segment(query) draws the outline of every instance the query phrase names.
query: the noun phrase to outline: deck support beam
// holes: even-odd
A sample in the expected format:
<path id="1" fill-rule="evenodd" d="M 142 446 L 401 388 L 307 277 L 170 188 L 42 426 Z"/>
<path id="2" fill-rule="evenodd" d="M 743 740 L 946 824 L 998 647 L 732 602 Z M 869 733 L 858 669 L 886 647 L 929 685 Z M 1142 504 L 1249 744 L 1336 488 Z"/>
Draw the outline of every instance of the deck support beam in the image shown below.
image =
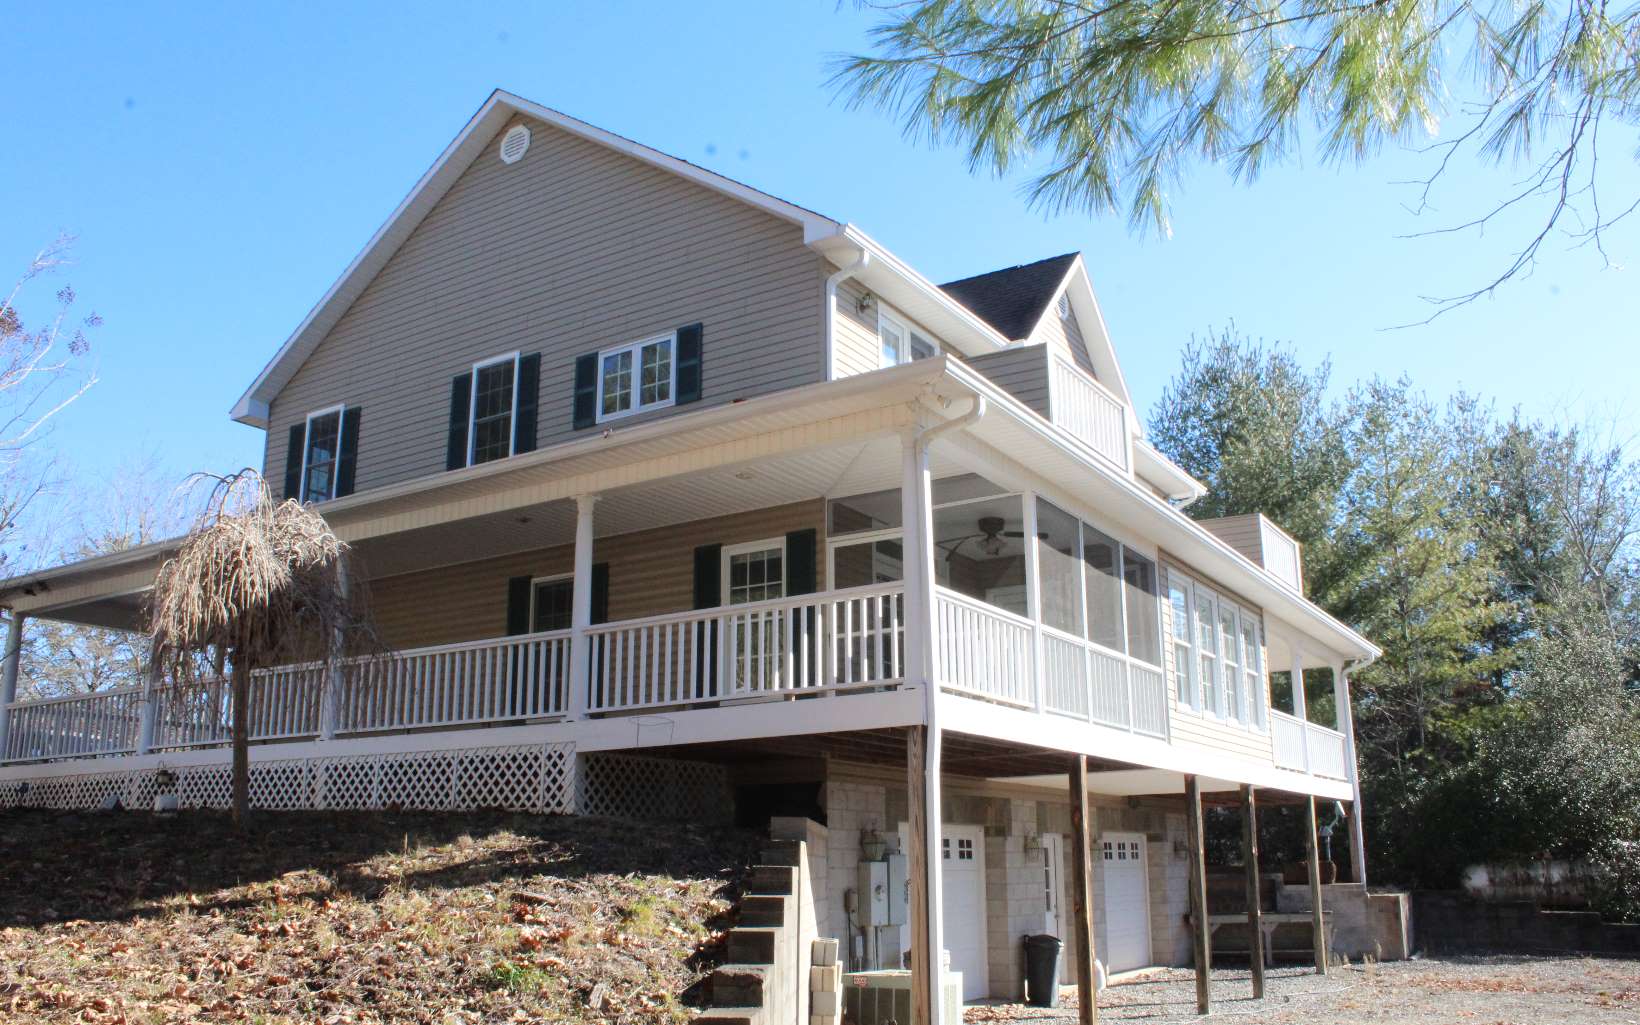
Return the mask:
<path id="1" fill-rule="evenodd" d="M 597 494 L 576 495 L 577 516 L 573 560 L 570 661 L 569 677 L 564 684 L 564 713 L 568 720 L 585 718 L 591 684 L 591 639 L 588 632 L 591 625 L 594 524 L 594 510 L 599 498 Z"/>
<path id="2" fill-rule="evenodd" d="M 1097 1021 L 1097 987 L 1095 938 L 1092 907 L 1092 833 L 1087 788 L 1087 758 L 1076 754 L 1069 771 L 1071 819 L 1073 838 L 1073 847 L 1071 871 L 1073 900 L 1071 929 L 1073 934 L 1078 997 L 1079 1025 L 1094 1025 Z"/>
<path id="3" fill-rule="evenodd" d="M 5 643 L 3 660 L 0 664 L 0 761 L 8 756 L 7 747 L 9 732 L 9 705 L 17 700 L 22 634 L 26 616 L 13 610 Z"/>
<path id="4" fill-rule="evenodd" d="M 1325 930 L 1321 875 L 1318 844 L 1318 823 L 1314 796 L 1307 796 L 1304 803 L 1307 821 L 1305 830 L 1310 894 L 1312 902 L 1312 930 L 1316 975 L 1328 975 L 1328 947 Z"/>
<path id="5" fill-rule="evenodd" d="M 1187 840 L 1189 848 L 1189 893 L 1192 949 L 1198 1013 L 1204 1015 L 1210 1012 L 1211 929 L 1207 909 L 1203 814 L 1199 777 L 1193 775 L 1185 775 L 1187 814 Z"/>
<path id="6" fill-rule="evenodd" d="M 1247 896 L 1247 923 L 1253 999 L 1263 998 L 1265 987 L 1265 957 L 1259 870 L 1258 830 L 1255 787 L 1244 784 L 1241 788 L 1242 834 L 1242 856 L 1246 874 Z"/>

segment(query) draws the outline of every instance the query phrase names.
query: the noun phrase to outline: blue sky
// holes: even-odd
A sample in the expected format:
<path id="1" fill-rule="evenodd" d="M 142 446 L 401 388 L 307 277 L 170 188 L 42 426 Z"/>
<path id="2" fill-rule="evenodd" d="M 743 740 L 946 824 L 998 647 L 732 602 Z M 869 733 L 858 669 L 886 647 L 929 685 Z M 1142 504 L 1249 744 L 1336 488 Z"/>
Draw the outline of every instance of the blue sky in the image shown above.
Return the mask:
<path id="1" fill-rule="evenodd" d="M 938 281 L 1071 250 L 1085 252 L 1131 388 L 1142 408 L 1157 399 L 1190 335 L 1233 321 L 1246 333 L 1291 343 L 1306 363 L 1332 358 L 1336 382 L 1405 374 L 1438 398 L 1462 387 L 1539 416 L 1619 415 L 1626 433 L 1640 428 L 1633 399 L 1640 300 L 1632 272 L 1604 269 L 1596 254 L 1555 244 L 1532 278 L 1421 329 L 1383 330 L 1429 313 L 1417 296 L 1466 290 L 1502 266 L 1527 225 L 1505 222 L 1490 233 L 1408 241 L 1397 236 L 1469 217 L 1509 185 L 1514 173 L 1461 167 L 1438 196 L 1439 217 L 1410 215 L 1411 191 L 1391 183 L 1417 175 L 1429 159 L 1408 149 L 1344 170 L 1308 158 L 1241 188 L 1209 168 L 1176 192 L 1171 240 L 1133 236 L 1121 217 L 1045 216 L 1024 205 L 1020 181 L 969 175 L 960 154 L 907 141 L 888 115 L 847 109 L 826 85 L 830 57 L 863 46 L 868 15 L 820 0 L 814 3 L 525 5 L 12 5 L 0 85 L 6 156 L 0 163 L 0 269 L 8 275 L 61 230 L 79 236 L 70 281 L 106 321 L 95 342 L 100 384 L 64 417 L 50 440 L 80 487 L 93 489 L 120 464 L 154 455 L 170 473 L 260 464 L 262 432 L 228 421 L 228 407 L 493 88 L 502 87 L 861 227 Z M 1640 173 L 1619 147 L 1608 186 L 1628 203 L 1640 190 Z M 1640 229 L 1631 224 L 1608 239 L 1616 261 L 1640 259 Z"/>

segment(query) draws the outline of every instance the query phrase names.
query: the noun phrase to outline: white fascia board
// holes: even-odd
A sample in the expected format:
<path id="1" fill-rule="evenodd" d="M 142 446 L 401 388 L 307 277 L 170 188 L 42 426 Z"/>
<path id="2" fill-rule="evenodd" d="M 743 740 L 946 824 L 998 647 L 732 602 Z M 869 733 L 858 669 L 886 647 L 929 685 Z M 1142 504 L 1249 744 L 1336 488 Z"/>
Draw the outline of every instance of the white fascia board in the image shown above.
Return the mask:
<path id="1" fill-rule="evenodd" d="M 989 412 L 985 419 L 967 429 L 982 434 L 990 417 L 1007 416 L 1036 433 L 1061 456 L 1077 463 L 1076 472 L 1049 478 L 1052 468 L 1033 464 L 1027 472 L 1058 481 L 1058 487 L 1069 491 L 1098 484 L 1101 500 L 1090 504 L 1113 511 L 1112 498 L 1143 518 L 1148 539 L 1168 553 L 1186 561 L 1220 585 L 1237 591 L 1266 612 L 1345 657 L 1377 658 L 1382 650 L 1363 636 L 1275 578 L 1264 569 L 1131 478 L 1081 450 L 1029 408 L 981 374 L 956 361 L 945 360 L 945 373 L 968 392 L 985 398 Z"/>
<path id="2" fill-rule="evenodd" d="M 230 410 L 233 420 L 266 429 L 270 401 L 369 283 L 509 118 L 520 113 L 754 206 L 803 227 L 805 241 L 812 244 L 841 232 L 843 224 L 705 169 L 499 89 L 492 94 L 367 243 Z"/>
<path id="3" fill-rule="evenodd" d="M 1206 494 L 1208 488 L 1144 440 L 1136 438 L 1134 444 L 1136 471 L 1142 477 L 1167 493 L 1169 498 L 1189 502 L 1195 501 Z"/>
<path id="4" fill-rule="evenodd" d="M 902 288 L 928 306 L 928 312 L 915 318 L 940 335 L 943 340 L 970 354 L 988 352 L 1008 347 L 1011 342 L 961 303 L 856 226 L 852 223 L 843 225 L 837 233 L 810 244 L 836 263 L 840 258 L 845 265 L 861 252 L 870 253 L 870 264 L 855 276 L 869 285 L 875 280 L 880 290 L 885 283 Z"/>

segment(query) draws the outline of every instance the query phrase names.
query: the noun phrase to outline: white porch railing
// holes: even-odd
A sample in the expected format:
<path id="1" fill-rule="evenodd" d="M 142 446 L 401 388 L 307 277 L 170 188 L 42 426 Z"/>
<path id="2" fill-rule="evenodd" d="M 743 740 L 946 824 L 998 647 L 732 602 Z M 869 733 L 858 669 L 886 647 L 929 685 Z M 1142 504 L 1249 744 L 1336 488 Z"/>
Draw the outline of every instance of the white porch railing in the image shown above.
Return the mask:
<path id="1" fill-rule="evenodd" d="M 22 760 L 85 757 L 128 753 L 135 750 L 138 743 L 143 697 L 142 688 L 128 688 L 90 694 L 14 703 L 9 706 L 7 750 L 8 760 Z"/>
<path id="2" fill-rule="evenodd" d="M 960 594 L 941 587 L 936 600 L 940 649 L 939 672 L 942 685 L 952 690 L 1023 707 L 1033 707 L 1151 736 L 1167 737 L 1167 695 L 1161 669 L 1101 647 Z M 1036 658 L 1034 636 L 1041 629 L 1041 661 Z"/>
<path id="3" fill-rule="evenodd" d="M 1275 765 L 1279 767 L 1340 780 L 1349 780 L 1347 747 L 1344 735 L 1339 731 L 1301 720 L 1287 713 L 1272 709 L 1269 714 Z"/>
<path id="4" fill-rule="evenodd" d="M 570 631 L 562 630 L 410 650 L 379 658 L 353 661 L 344 667 L 336 727 L 339 732 L 359 733 L 547 717 L 565 713 L 569 671 Z M 321 664 L 304 668 L 316 685 L 327 667 Z"/>
<path id="5" fill-rule="evenodd" d="M 1070 361 L 1056 354 L 1050 357 L 1051 420 L 1123 470 L 1129 469 L 1129 441 L 1125 406 L 1094 379 Z"/>
<path id="6" fill-rule="evenodd" d="M 902 682 L 904 661 L 903 584 L 893 583 L 592 626 L 592 675 L 587 711 L 608 712 L 880 686 Z"/>

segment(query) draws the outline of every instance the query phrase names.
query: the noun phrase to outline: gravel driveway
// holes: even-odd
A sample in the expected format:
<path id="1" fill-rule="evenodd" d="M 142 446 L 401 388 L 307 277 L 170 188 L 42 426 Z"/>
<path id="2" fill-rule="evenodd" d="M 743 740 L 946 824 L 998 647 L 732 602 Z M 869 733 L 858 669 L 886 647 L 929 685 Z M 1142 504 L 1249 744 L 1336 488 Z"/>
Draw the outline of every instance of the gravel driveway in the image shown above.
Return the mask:
<path id="1" fill-rule="evenodd" d="M 1213 1011 L 1206 1020 L 1303 1025 L 1575 1025 L 1640 1022 L 1640 961 L 1587 958 L 1486 957 L 1430 959 L 1335 968 L 1325 979 L 1302 967 L 1280 967 L 1268 973 L 1265 998 L 1253 1001 L 1249 974 L 1244 968 L 1212 972 Z M 1204 1020 L 1195 1013 L 1194 976 L 1189 970 L 1165 969 L 1116 984 L 1100 995 L 1100 1021 L 1178 1022 Z M 1014 1005 L 970 1007 L 964 1015 L 968 1024 L 1022 1020 L 1075 1023 L 1075 990 L 1066 990 L 1061 1008 L 1049 1010 Z"/>

